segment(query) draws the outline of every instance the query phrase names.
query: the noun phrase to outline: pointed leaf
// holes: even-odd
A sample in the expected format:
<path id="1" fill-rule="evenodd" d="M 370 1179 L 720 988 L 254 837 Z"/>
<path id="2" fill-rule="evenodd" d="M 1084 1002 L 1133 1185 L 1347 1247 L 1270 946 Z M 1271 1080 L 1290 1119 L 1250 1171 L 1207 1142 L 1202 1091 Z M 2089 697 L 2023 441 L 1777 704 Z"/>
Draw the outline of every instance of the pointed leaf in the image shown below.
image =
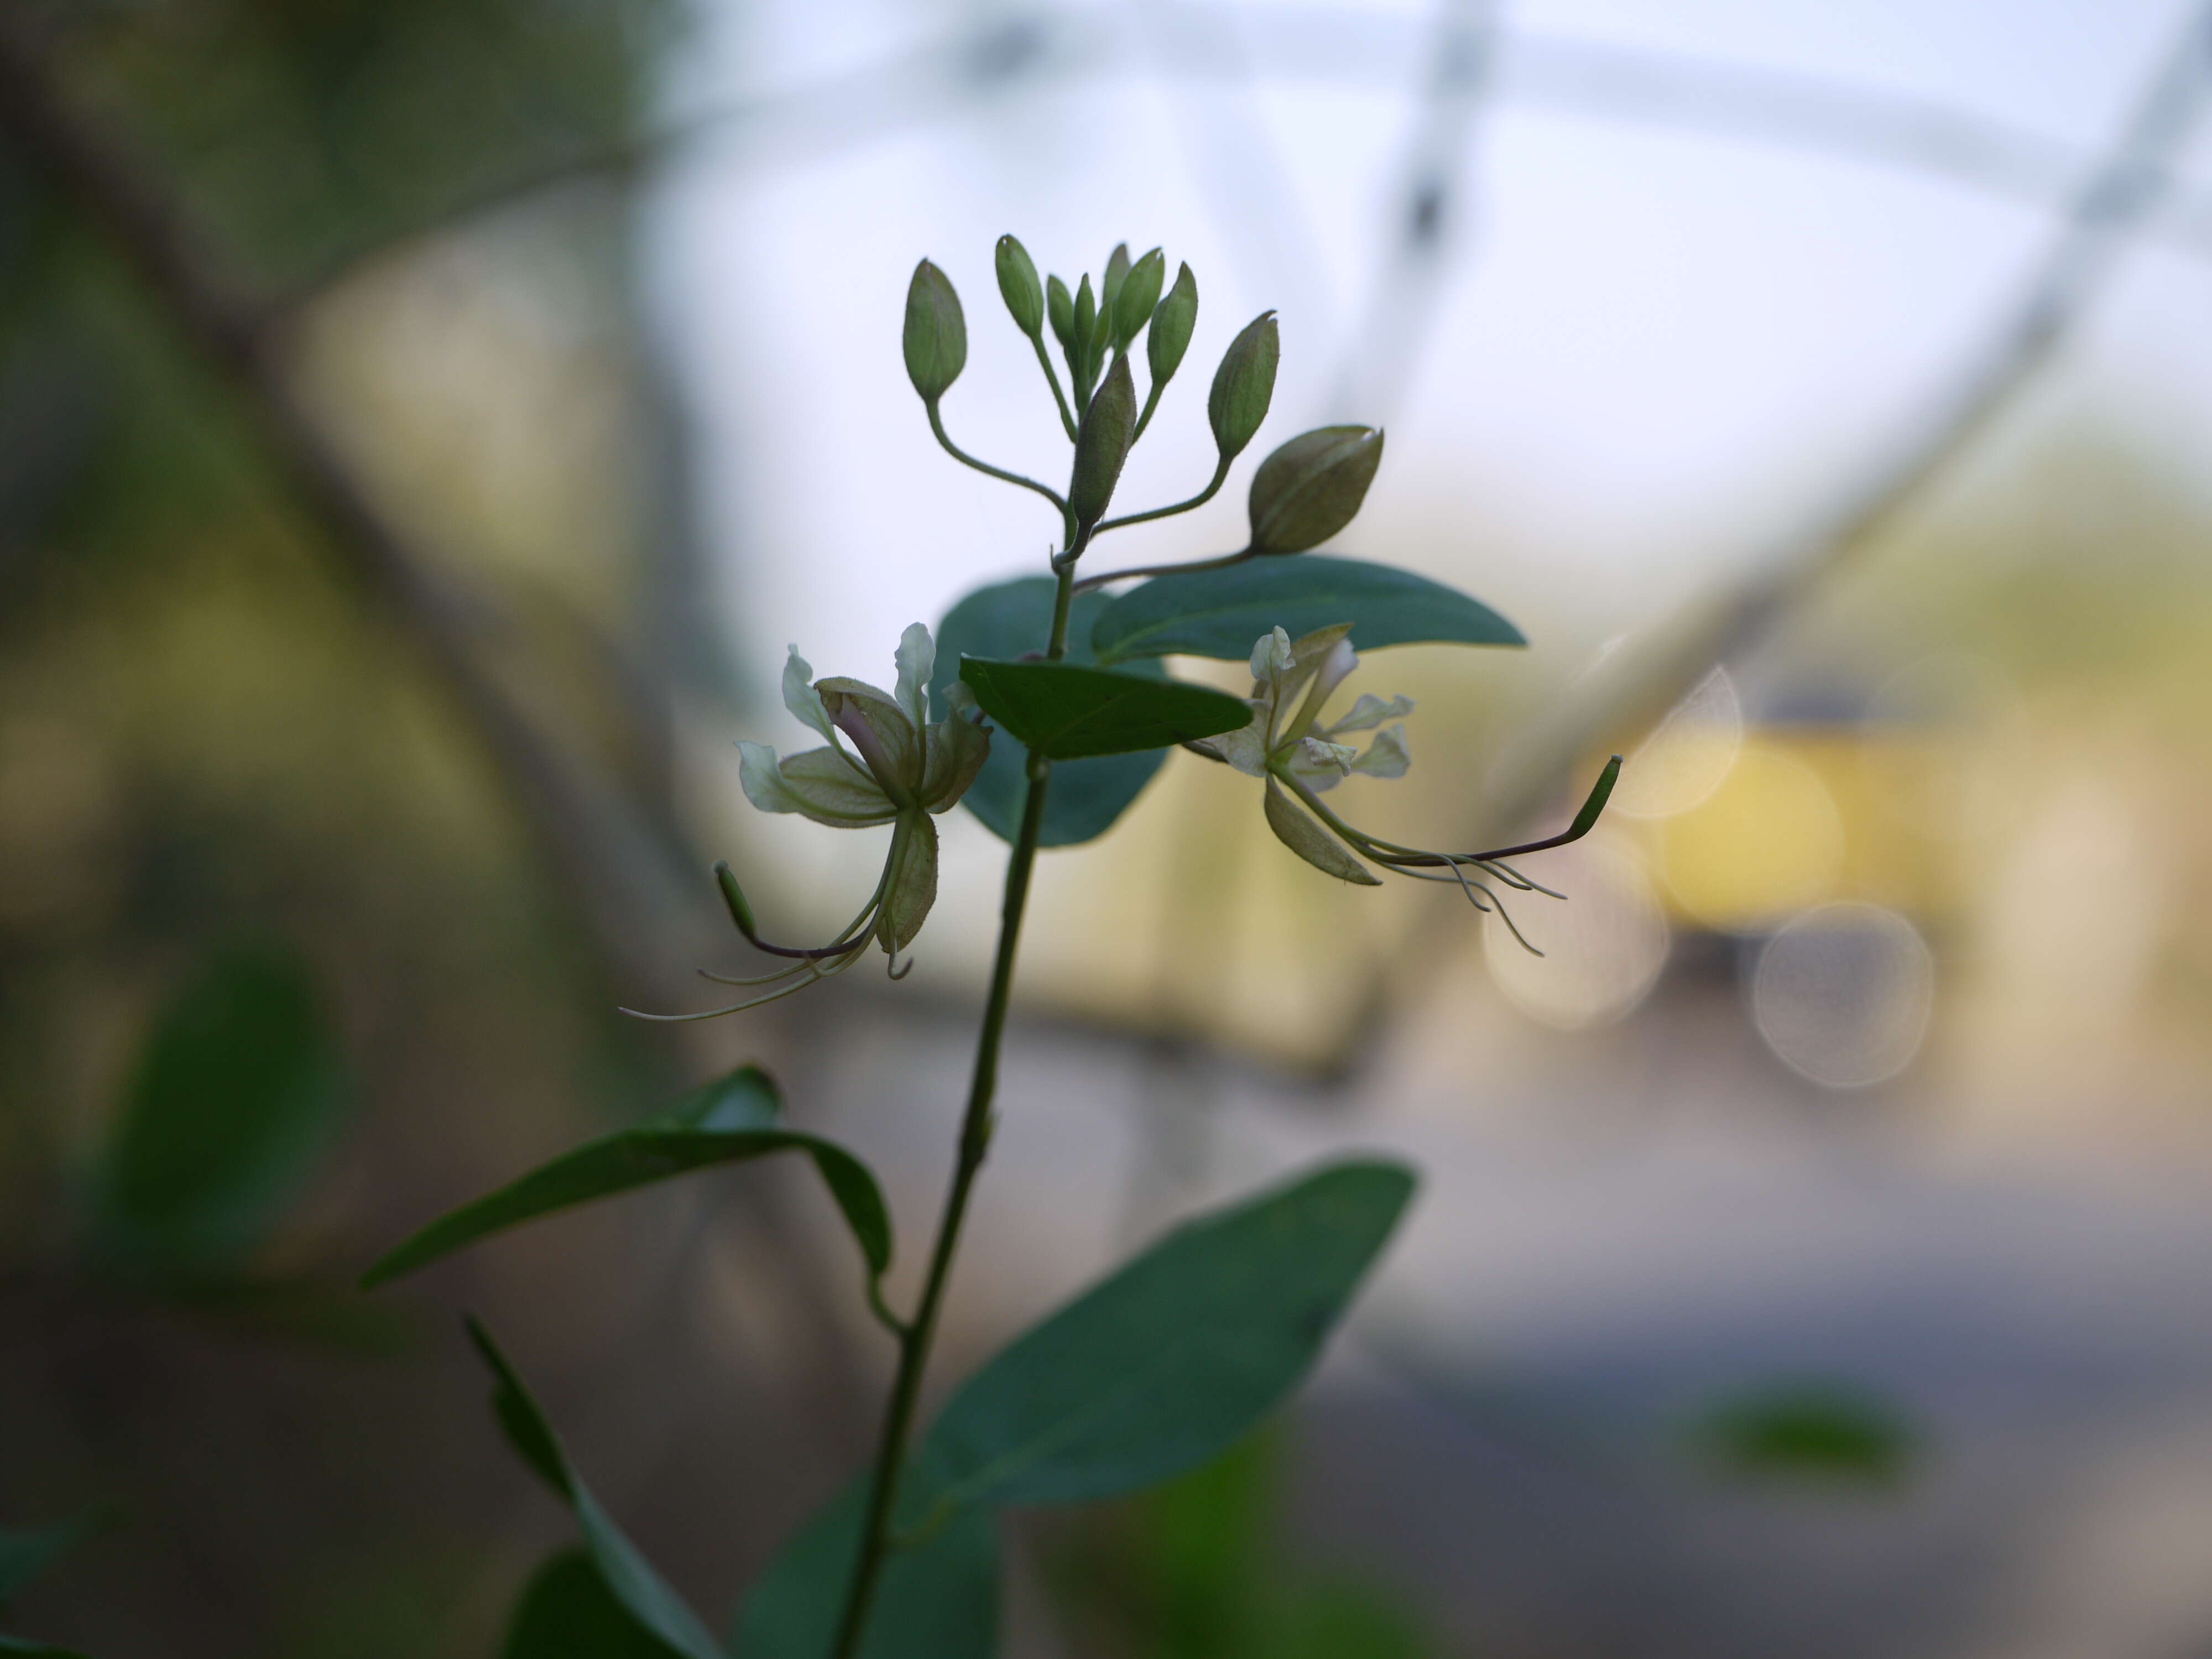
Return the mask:
<path id="1" fill-rule="evenodd" d="M 833 1141 L 773 1126 L 781 1103 L 772 1082 L 758 1069 L 747 1066 L 694 1091 L 654 1120 L 591 1141 L 424 1227 L 374 1264 L 361 1281 L 365 1289 L 415 1270 L 494 1233 L 547 1214 L 691 1171 L 787 1151 L 803 1152 L 811 1158 L 861 1248 L 872 1279 L 879 1279 L 892 1258 L 892 1237 L 887 1206 L 868 1167 Z"/>
<path id="2" fill-rule="evenodd" d="M 1314 818 L 1293 802 L 1272 775 L 1267 779 L 1264 810 L 1267 823 L 1280 842 L 1305 861 L 1326 873 L 1357 884 L 1382 885 L 1381 882 L 1348 849 Z"/>
<path id="3" fill-rule="evenodd" d="M 996 1525 L 989 1510 L 967 1508 L 944 1517 L 921 1540 L 892 1554 L 882 1570 L 860 1659 L 990 1659 L 997 1651 L 1000 1558 Z M 830 1651 L 857 1557 L 867 1493 L 866 1476 L 855 1480 L 793 1536 L 744 1600 L 735 1644 L 739 1659 L 821 1659 Z"/>
<path id="4" fill-rule="evenodd" d="M 681 1653 L 640 1623 L 613 1595 L 587 1552 L 572 1548 L 559 1553 L 544 1563 L 526 1587 L 500 1651 L 500 1659 L 680 1659 Z"/>
<path id="5" fill-rule="evenodd" d="M 1521 647 L 1527 641 L 1513 624 L 1479 601 L 1425 578 L 1387 566 L 1316 555 L 1291 558 L 1262 558 L 1215 570 L 1154 578 L 1109 603 L 1092 628 L 1091 644 L 1099 661 L 1115 665 L 1128 659 L 1185 654 L 1234 661 L 1244 660 L 1256 639 L 1279 625 L 1294 638 L 1334 623 L 1351 623 L 1352 643 L 1362 651 L 1421 641 Z"/>
<path id="6" fill-rule="evenodd" d="M 99 1249 L 127 1271 L 180 1279 L 207 1276 L 236 1264 L 264 1240 L 333 1139 L 351 1100 L 342 1054 L 325 1021 L 311 975 L 302 961 L 289 951 L 240 949 L 213 961 L 165 1010 L 143 1056 L 118 1126 L 94 1175 L 91 1201 Z"/>
<path id="7" fill-rule="evenodd" d="M 931 1430 L 912 1479 L 918 1514 L 948 1506 L 1079 1502 L 1136 1491 L 1196 1467 L 1230 1447 L 1278 1404 L 1305 1374 L 1389 1237 L 1414 1188 L 1413 1173 L 1395 1163 L 1358 1161 L 1340 1163 L 1180 1228 L 1002 1352 L 961 1388 Z"/>
<path id="8" fill-rule="evenodd" d="M 1143 678 L 1062 662 L 1018 663 L 970 658 L 963 659 L 961 675 L 987 713 L 1027 746 L 1054 760 L 1152 750 L 1242 727 L 1250 720 L 1251 709 L 1244 701 L 1205 686 Z"/>
<path id="9" fill-rule="evenodd" d="M 1055 582 L 1046 575 L 994 584 L 967 595 L 951 609 L 938 629 L 939 651 L 932 689 L 939 716 L 947 712 L 946 690 L 958 677 L 962 654 L 1008 659 L 1045 649 L 1052 621 Z M 1060 762 L 1054 769 L 1040 841 L 1043 847 L 1063 847 L 1087 842 L 1104 833 L 1132 804 L 1165 762 L 1166 750 Z M 999 732 L 963 804 L 994 833 L 1010 843 L 1015 837 L 1026 796 L 1027 750 L 1008 732 Z M 1075 595 L 1071 611 L 1067 661 L 1089 663 L 1091 632 L 1097 618 L 1112 600 L 1094 590 Z M 1138 659 L 1118 672 L 1164 680 L 1165 667 L 1155 660 Z"/>
<path id="10" fill-rule="evenodd" d="M 483 1327 L 472 1318 L 466 1322 L 469 1334 L 496 1379 L 493 1400 L 495 1413 L 519 1453 L 571 1505 L 584 1536 L 585 1546 L 611 1596 L 639 1624 L 684 1659 L 726 1659 L 725 1653 L 695 1614 L 642 1556 L 576 1475 L 544 1413 Z"/>

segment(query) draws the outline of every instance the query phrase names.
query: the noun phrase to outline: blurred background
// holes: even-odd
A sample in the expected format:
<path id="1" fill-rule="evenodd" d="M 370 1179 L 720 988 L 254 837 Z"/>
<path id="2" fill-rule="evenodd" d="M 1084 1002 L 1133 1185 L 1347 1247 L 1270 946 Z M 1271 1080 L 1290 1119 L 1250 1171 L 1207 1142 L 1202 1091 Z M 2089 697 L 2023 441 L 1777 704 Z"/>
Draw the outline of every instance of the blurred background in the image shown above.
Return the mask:
<path id="1" fill-rule="evenodd" d="M 1121 499 L 1179 499 L 1209 470 L 1201 377 L 1253 313 L 1281 311 L 1284 367 L 1264 444 L 1332 419 L 1387 425 L 1387 462 L 1342 550 L 1467 587 L 1522 625 L 1528 651 L 1376 653 L 1359 689 L 1415 696 L 1413 774 L 1342 796 L 1376 831 L 1432 846 L 1554 823 L 1613 748 L 1631 757 L 1605 825 L 1528 872 L 1572 896 L 1515 907 L 1540 957 L 1439 892 L 1339 890 L 1267 836 L 1245 781 L 1178 756 L 1108 837 L 1040 866 L 996 1144 L 935 1373 L 939 1386 L 1178 1215 L 1342 1146 L 1401 1149 L 1427 1171 L 1413 1218 L 1300 1407 L 1224 1462 L 1146 1502 L 1009 1523 L 1008 1651 L 1020 1655 L 2212 1656 L 2212 18 L 2175 3 L 1141 0 L 15 0 L 0 22 L 0 1529 L 89 1529 L 0 1621 L 112 1658 L 489 1655 L 525 1577 L 569 1525 L 500 1444 L 453 1316 L 473 1308 L 502 1334 L 607 1504 L 715 1623 L 787 1533 L 858 1465 L 891 1356 L 852 1291 L 848 1241 L 799 1174 L 752 1167 L 544 1222 L 368 1300 L 351 1278 L 418 1222 L 743 1059 L 885 1173 L 910 1259 L 935 1212 L 987 968 L 1004 848 L 963 812 L 945 818 L 943 896 L 904 983 L 864 972 L 719 1024 L 644 1028 L 613 1011 L 709 1006 L 693 967 L 745 971 L 706 870 L 729 857 L 775 933 L 835 927 L 870 890 L 882 844 L 747 809 L 732 742 L 799 742 L 775 690 L 788 641 L 822 672 L 885 680 L 898 630 L 1044 552 L 1050 516 L 942 457 L 905 382 L 896 336 L 913 261 L 935 258 L 966 297 L 972 354 L 945 416 L 966 447 L 1026 471 L 1065 465 L 1051 405 L 990 275 L 1001 231 L 1072 280 L 1125 238 L 1196 272 L 1198 337 Z M 1110 563 L 1206 556 L 1241 544 L 1243 470 L 1210 509 L 1127 535 Z"/>

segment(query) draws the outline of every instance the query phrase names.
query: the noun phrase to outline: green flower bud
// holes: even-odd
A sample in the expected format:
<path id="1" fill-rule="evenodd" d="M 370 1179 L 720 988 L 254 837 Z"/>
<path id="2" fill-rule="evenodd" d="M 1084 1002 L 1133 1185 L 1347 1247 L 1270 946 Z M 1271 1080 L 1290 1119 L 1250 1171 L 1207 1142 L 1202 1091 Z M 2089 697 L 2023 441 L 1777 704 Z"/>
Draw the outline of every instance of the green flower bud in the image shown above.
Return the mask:
<path id="1" fill-rule="evenodd" d="M 1018 240 L 1010 234 L 999 238 L 995 256 L 997 278 L 1003 300 L 1022 333 L 1034 339 L 1040 339 L 1045 315 L 1045 297 L 1035 264 Z"/>
<path id="2" fill-rule="evenodd" d="M 757 938 L 754 917 L 730 866 L 726 861 L 718 861 L 714 867 L 714 873 L 730 914 L 741 935 L 750 941 Z"/>
<path id="3" fill-rule="evenodd" d="M 918 264 L 909 286 L 904 325 L 903 351 L 909 378 L 925 403 L 934 404 L 963 370 L 966 356 L 964 317 L 956 291 L 942 271 L 927 258 Z"/>
<path id="4" fill-rule="evenodd" d="M 1273 311 L 1256 318 L 1232 341 L 1218 369 L 1208 397 L 1208 418 L 1222 458 L 1231 459 L 1246 448 L 1265 418 L 1271 400 L 1279 356 L 1279 331 Z"/>
<path id="5" fill-rule="evenodd" d="M 1194 279 L 1187 264 L 1181 265 L 1174 285 L 1153 312 L 1146 340 L 1148 361 L 1153 386 L 1164 386 L 1176 372 L 1188 348 L 1194 329 L 1199 306 Z"/>
<path id="6" fill-rule="evenodd" d="M 1115 314 L 1117 300 L 1132 267 L 1127 244 L 1124 242 L 1116 245 L 1107 262 L 1100 290 L 1100 308 L 1102 314 L 1110 318 Z"/>
<path id="7" fill-rule="evenodd" d="M 1091 280 L 1087 273 L 1081 278 L 1073 303 L 1073 330 L 1076 344 L 1076 358 L 1071 362 L 1071 370 L 1079 387 L 1086 391 L 1093 382 L 1097 372 L 1094 344 L 1097 331 L 1097 312 Z"/>
<path id="8" fill-rule="evenodd" d="M 1055 275 L 1048 279 L 1046 289 L 1048 315 L 1054 335 L 1072 365 L 1077 354 L 1073 299 L 1065 283 Z"/>
<path id="9" fill-rule="evenodd" d="M 1383 448 L 1383 433 L 1362 425 L 1326 427 L 1298 435 L 1279 447 L 1262 462 L 1253 477 L 1249 497 L 1251 548 L 1262 554 L 1293 554 L 1311 549 L 1340 532 L 1358 513 L 1377 469 Z"/>
<path id="10" fill-rule="evenodd" d="M 1087 529 L 1104 515 L 1133 441 L 1137 404 L 1127 356 L 1117 357 L 1086 408 L 1079 428 L 1067 504 L 1079 524 Z"/>
<path id="11" fill-rule="evenodd" d="M 1164 278 L 1164 262 L 1163 251 L 1155 247 L 1135 264 L 1120 286 L 1113 304 L 1115 345 L 1125 350 L 1146 325 L 1158 300 Z"/>

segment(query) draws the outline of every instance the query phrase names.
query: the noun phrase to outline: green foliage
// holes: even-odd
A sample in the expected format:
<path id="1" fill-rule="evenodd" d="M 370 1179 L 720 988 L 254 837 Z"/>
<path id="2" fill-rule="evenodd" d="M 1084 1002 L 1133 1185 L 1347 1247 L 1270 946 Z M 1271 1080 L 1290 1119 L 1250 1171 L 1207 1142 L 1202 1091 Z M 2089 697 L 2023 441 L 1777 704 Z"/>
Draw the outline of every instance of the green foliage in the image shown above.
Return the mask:
<path id="1" fill-rule="evenodd" d="M 984 710 L 1027 747 L 1055 761 L 1147 750 L 1241 727 L 1249 722 L 1252 710 L 1243 700 L 1203 686 L 1160 680 L 1063 662 L 1006 662 L 969 657 L 961 659 L 960 674 Z"/>
<path id="2" fill-rule="evenodd" d="M 15 1638 L 0 1633 L 0 1655 L 21 1656 L 21 1659 L 88 1659 L 81 1651 L 31 1639 Z"/>
<path id="3" fill-rule="evenodd" d="M 1279 358 L 1279 332 L 1273 312 L 1263 313 L 1237 336 L 1221 360 L 1208 395 L 1208 419 L 1224 463 L 1242 453 L 1255 436 L 1270 406 Z"/>
<path id="4" fill-rule="evenodd" d="M 1130 659 L 1182 653 L 1240 662 L 1249 657 L 1255 640 L 1279 625 L 1294 639 L 1334 624 L 1350 623 L 1353 642 L 1364 651 L 1407 643 L 1442 642 L 1482 646 L 1522 646 L 1526 639 L 1513 624 L 1480 602 L 1427 579 L 1384 565 L 1317 556 L 1293 559 L 1257 560 L 1221 568 L 1158 576 L 1109 603 L 1093 624 L 1090 642 L 1098 662 L 1117 665 Z"/>
<path id="5" fill-rule="evenodd" d="M 859 1650 L 859 1659 L 902 1659 L 926 1654 L 931 1659 L 989 1659 L 998 1647 L 1000 1551 L 996 1522 L 988 1510 L 966 1509 L 945 1516 L 891 1556 L 879 1580 L 869 1632 Z M 738 1659 L 819 1659 L 830 1650 L 842 1601 L 859 1556 L 867 1495 L 867 1478 L 864 1474 L 795 1534 L 744 1601 L 735 1644 Z"/>
<path id="6" fill-rule="evenodd" d="M 134 1275 L 180 1281 L 215 1276 L 237 1266 L 265 1237 L 334 1137 L 351 1098 L 340 1051 L 324 1019 L 308 969 L 290 953 L 241 949 L 212 962 L 164 1011 L 144 1052 L 120 1118 L 93 1176 L 90 1201 L 97 1250 L 112 1265 Z"/>
<path id="7" fill-rule="evenodd" d="M 362 1276 L 364 1289 L 415 1270 L 495 1232 L 549 1213 L 696 1170 L 786 1152 L 803 1152 L 811 1158 L 863 1251 L 872 1284 L 889 1267 L 892 1254 L 891 1224 L 879 1187 L 866 1165 L 837 1145 L 811 1134 L 775 1127 L 781 1101 L 772 1082 L 758 1069 L 746 1066 L 684 1097 L 665 1113 L 643 1124 L 595 1139 L 428 1224 L 386 1255 Z"/>
<path id="8" fill-rule="evenodd" d="M 84 1540 L 97 1526 L 97 1515 L 90 1512 L 43 1528 L 0 1528 L 0 1606 L 4 1606 L 19 1590 L 45 1573 L 60 1558 Z"/>
<path id="9" fill-rule="evenodd" d="M 583 1534 L 585 1547 L 609 1595 L 640 1626 L 685 1659 L 727 1659 L 693 1612 L 645 1559 L 575 1474 L 544 1413 L 481 1324 L 471 1319 L 468 1332 L 495 1378 L 493 1402 L 495 1413 L 519 1455 L 572 1508 Z"/>
<path id="10" fill-rule="evenodd" d="M 1893 1487 L 1905 1478 L 1917 1453 L 1918 1437 L 1911 1421 L 1895 1405 L 1878 1394 L 1854 1385 L 1823 1381 L 1771 1383 L 1724 1401 L 1692 1423 L 1686 1437 L 1692 1452 L 1710 1467 L 1732 1475 L 1771 1480 L 1790 1480 L 1849 1486 Z"/>
<path id="11" fill-rule="evenodd" d="M 925 403 L 935 404 L 964 369 L 967 350 L 964 313 L 950 279 L 927 258 L 919 262 L 911 279 L 906 307 L 902 347 L 907 369 L 914 386 Z"/>
<path id="12" fill-rule="evenodd" d="M 991 585 L 963 597 L 945 616 L 937 630 L 938 649 L 931 690 L 936 709 L 945 711 L 946 690 L 959 676 L 963 656 L 1007 660 L 1043 649 L 1049 635 L 1056 585 L 1050 576 L 1030 576 Z M 1055 763 L 1039 844 L 1059 848 L 1088 842 L 1104 833 L 1133 803 L 1167 759 L 1164 749 Z M 961 804 L 1003 841 L 1014 841 L 1027 790 L 1027 750 L 1014 735 L 1002 729 L 992 738 L 988 756 Z M 1096 591 L 1076 594 L 1072 605 L 1067 662 L 1080 665 L 1093 661 L 1089 642 L 1093 624 L 1110 604 L 1109 597 Z M 1119 670 L 1124 675 L 1165 680 L 1166 668 L 1157 661 L 1137 660 Z"/>
<path id="13" fill-rule="evenodd" d="M 1335 536 L 1356 517 L 1378 467 L 1384 446 L 1382 432 L 1364 426 L 1340 425 L 1309 431 L 1276 448 L 1255 471 L 1249 499 L 1251 550 L 1264 555 L 1302 553 Z"/>
<path id="14" fill-rule="evenodd" d="M 934 1559 L 968 1586 L 940 1585 L 915 1565 L 906 1608 L 981 1638 L 982 1539 L 996 1507 L 1079 1502 L 1137 1491 L 1201 1465 L 1246 1435 L 1305 1374 L 1397 1223 L 1415 1185 L 1410 1171 L 1384 1162 L 1344 1162 L 1182 1226 L 1004 1349 L 954 1395 L 915 1455 L 899 1498 L 900 1526 L 924 1540 L 892 1565 Z M 793 1541 L 749 1596 L 744 1613 L 741 1659 L 806 1659 L 833 1627 L 860 1527 L 866 1482 L 848 1490 Z M 872 1622 L 881 1659 L 900 1653 L 987 1654 L 989 1649 L 894 1643 L 902 1617 L 886 1609 Z"/>
<path id="15" fill-rule="evenodd" d="M 1181 1227 L 1012 1344 L 962 1387 L 939 1418 L 925 1445 L 916 1498 L 927 1504 L 1068 1503 L 1134 1491 L 1198 1466 L 1247 1433 L 1304 1376 L 1391 1233 L 1415 1187 L 1411 1170 L 1380 1162 L 1342 1162 Z"/>
<path id="16" fill-rule="evenodd" d="M 684 1650 L 665 1641 L 643 1625 L 616 1598 L 588 1552 L 571 1547 L 550 1558 L 530 1581 L 511 1620 L 499 1659 L 680 1659 Z"/>

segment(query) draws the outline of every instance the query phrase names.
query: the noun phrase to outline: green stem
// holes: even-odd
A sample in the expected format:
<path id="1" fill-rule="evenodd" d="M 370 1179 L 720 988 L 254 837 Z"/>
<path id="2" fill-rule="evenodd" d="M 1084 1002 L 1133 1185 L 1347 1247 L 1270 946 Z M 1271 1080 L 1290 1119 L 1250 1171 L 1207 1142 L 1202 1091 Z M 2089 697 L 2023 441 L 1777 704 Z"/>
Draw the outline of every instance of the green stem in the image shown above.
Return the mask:
<path id="1" fill-rule="evenodd" d="M 1097 533 L 1192 511 L 1209 501 L 1220 489 L 1230 468 L 1231 458 L 1223 456 L 1210 482 L 1197 495 L 1177 503 L 1109 520 L 1097 526 Z"/>
<path id="2" fill-rule="evenodd" d="M 986 475 L 1033 491 L 1052 503 L 1062 515 L 1064 533 L 1072 539 L 1076 532 L 1073 519 L 1066 501 L 1060 493 L 1033 479 L 991 465 L 963 451 L 950 437 L 943 423 L 938 403 L 931 399 L 925 405 L 933 433 L 947 453 L 963 464 Z"/>
<path id="3" fill-rule="evenodd" d="M 1083 579 L 1077 585 L 1077 592 L 1085 592 L 1115 582 L 1139 578 L 1200 572 L 1226 568 L 1247 562 L 1256 556 L 1255 550 L 1248 549 L 1237 553 L 1203 561 L 1165 563 L 1108 572 Z"/>
<path id="4" fill-rule="evenodd" d="M 925 1371 L 973 1186 L 987 1156 L 996 1120 L 993 1107 L 1021 927 L 1040 838 L 1050 771 L 1049 762 L 1031 756 L 1028 795 L 1006 873 L 999 943 L 955 1164 L 915 1316 L 899 1332 L 900 1358 L 872 1468 L 860 1553 L 848 1593 L 831 1659 L 856 1659 L 883 1565 L 890 1553 L 898 1491 Z M 1055 661 L 1064 656 L 1073 568 L 1059 572 L 1058 603 L 1048 655 Z"/>
<path id="5" fill-rule="evenodd" d="M 1078 436 L 1078 425 L 1067 403 L 1042 337 L 1040 333 L 1030 337 L 1037 356 L 1053 394 L 1066 436 L 1072 443 Z"/>

